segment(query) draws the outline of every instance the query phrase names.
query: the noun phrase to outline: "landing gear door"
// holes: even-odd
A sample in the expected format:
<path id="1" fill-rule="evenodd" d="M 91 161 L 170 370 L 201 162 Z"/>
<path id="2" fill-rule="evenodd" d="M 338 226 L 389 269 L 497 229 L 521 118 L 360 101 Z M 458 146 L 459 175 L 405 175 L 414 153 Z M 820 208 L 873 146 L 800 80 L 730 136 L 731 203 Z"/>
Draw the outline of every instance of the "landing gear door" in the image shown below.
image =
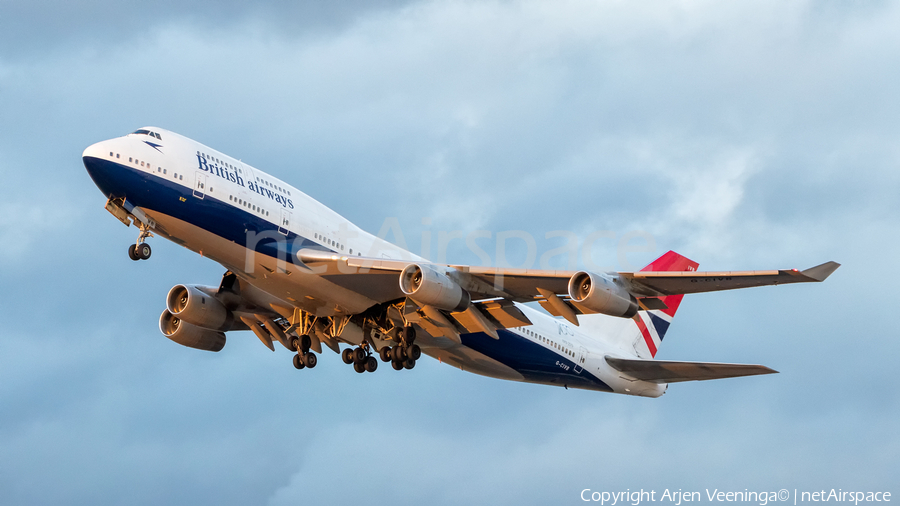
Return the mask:
<path id="1" fill-rule="evenodd" d="M 282 209 L 281 217 L 281 221 L 279 227 L 279 232 L 284 235 L 288 235 L 288 231 L 291 225 L 291 212 L 285 209 Z"/>
<path id="2" fill-rule="evenodd" d="M 204 198 L 208 174 L 198 171 L 196 173 L 194 189 L 193 190 L 193 196 L 200 199 Z"/>
<path id="3" fill-rule="evenodd" d="M 573 371 L 580 374 L 582 372 L 584 365 L 586 361 L 587 353 L 586 349 L 582 346 L 579 346 L 576 358 L 576 363 Z"/>

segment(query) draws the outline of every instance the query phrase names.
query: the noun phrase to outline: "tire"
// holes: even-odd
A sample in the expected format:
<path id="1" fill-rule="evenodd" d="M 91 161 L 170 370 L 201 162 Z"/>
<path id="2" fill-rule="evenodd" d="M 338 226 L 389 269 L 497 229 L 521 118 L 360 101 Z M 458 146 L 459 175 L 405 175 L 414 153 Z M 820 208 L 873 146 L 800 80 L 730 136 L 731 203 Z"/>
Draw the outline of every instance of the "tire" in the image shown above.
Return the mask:
<path id="1" fill-rule="evenodd" d="M 294 352 L 298 352 L 298 346 L 299 340 L 297 337 L 293 337 L 289 339 L 289 349 Z"/>
<path id="2" fill-rule="evenodd" d="M 303 361 L 307 368 L 314 368 L 317 364 L 317 355 L 314 353 L 306 353 L 303 357 Z"/>
<path id="3" fill-rule="evenodd" d="M 365 372 L 365 368 L 362 364 L 358 362 L 354 362 L 353 366 L 354 370 L 358 373 L 362 373 Z"/>
<path id="4" fill-rule="evenodd" d="M 348 365 L 354 362 L 353 359 L 353 349 L 349 348 L 345 348 L 342 352 L 341 355 L 343 362 Z"/>
<path id="5" fill-rule="evenodd" d="M 379 351 L 379 355 L 382 362 L 387 362 L 391 361 L 391 348 L 387 346 L 383 347 Z"/>
<path id="6" fill-rule="evenodd" d="M 406 359 L 408 360 L 404 361 L 403 366 L 404 368 L 410 370 L 414 368 L 416 363 L 416 361 L 411 359 Z"/>
<path id="7" fill-rule="evenodd" d="M 300 348 L 304 354 L 308 352 L 311 346 L 311 339 L 308 334 L 301 335 L 299 340 L 300 342 Z"/>
<path id="8" fill-rule="evenodd" d="M 404 341 L 408 344 L 412 344 L 415 340 L 416 336 L 416 332 L 414 327 L 410 325 L 403 328 L 403 337 Z"/>
<path id="9" fill-rule="evenodd" d="M 303 369 L 305 366 L 302 359 L 300 355 L 296 354 L 295 354 L 293 358 L 293 364 L 296 369 Z"/>
<path id="10" fill-rule="evenodd" d="M 150 245 L 145 243 L 141 243 L 136 249 L 136 254 L 140 259 L 145 260 L 149 259 L 151 255 L 152 251 Z"/>
<path id="11" fill-rule="evenodd" d="M 391 364 L 393 369 L 398 371 L 402 369 L 403 369 L 403 365 L 401 362 L 395 361 L 391 361 Z"/>
<path id="12" fill-rule="evenodd" d="M 392 349 L 392 358 L 394 361 L 401 362 L 407 358 L 402 347 L 401 346 L 397 346 Z"/>
<path id="13" fill-rule="evenodd" d="M 367 357 L 366 351 L 362 348 L 355 348 L 353 351 L 353 362 L 363 364 Z"/>
<path id="14" fill-rule="evenodd" d="M 140 258 L 137 254 L 136 250 L 136 246 L 135 244 L 131 244 L 128 249 L 128 253 L 129 257 L 130 258 L 135 261 L 140 260 Z"/>
<path id="15" fill-rule="evenodd" d="M 406 353 L 409 359 L 414 360 L 418 360 L 421 356 L 421 349 L 417 344 L 413 344 L 409 346 Z"/>
<path id="16" fill-rule="evenodd" d="M 368 357 L 368 358 L 365 363 L 365 367 L 366 371 L 371 372 L 375 372 L 378 366 L 378 360 L 374 357 L 372 356 Z"/>

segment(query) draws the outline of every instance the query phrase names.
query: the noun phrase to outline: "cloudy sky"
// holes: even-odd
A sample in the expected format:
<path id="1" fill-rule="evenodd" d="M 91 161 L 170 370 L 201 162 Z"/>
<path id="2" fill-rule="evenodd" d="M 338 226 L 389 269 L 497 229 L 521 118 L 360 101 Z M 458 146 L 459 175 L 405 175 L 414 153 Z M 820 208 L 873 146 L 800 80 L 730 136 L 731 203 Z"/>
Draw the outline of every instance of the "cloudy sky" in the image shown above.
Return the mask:
<path id="1" fill-rule="evenodd" d="M 0 333 L 0 504 L 461 504 L 577 504 L 582 489 L 895 490 L 900 461 L 897 331 L 890 322 L 900 233 L 900 7 L 892 2 L 672 1 L 321 2 L 83 2 L 3 0 L 0 8 L 0 312 L 6 325 Z M 538 238 L 539 253 L 558 245 L 544 234 L 567 229 L 583 239 L 599 232 L 591 261 L 617 269 L 637 268 L 671 248 L 699 261 L 702 269 L 805 268 L 831 259 L 844 264 L 826 283 L 688 296 L 658 359 L 766 363 L 781 375 L 674 385 L 656 400 L 483 379 L 425 359 L 411 372 L 356 375 L 333 354 L 325 354 L 314 371 L 295 371 L 285 350 L 272 354 L 249 333 L 236 333 L 218 355 L 178 347 L 160 335 L 157 324 L 167 290 L 177 283 L 218 284 L 223 268 L 173 244 L 153 238 L 153 260 L 135 263 L 125 253 L 137 232 L 113 220 L 79 160 L 84 147 L 149 124 L 174 130 L 284 178 L 373 233 L 394 217 L 416 253 L 423 233 L 521 230 Z M 619 255 L 619 240 L 633 233 L 653 239 L 645 250 Z M 458 240 L 446 251 L 450 262 L 478 261 Z"/>

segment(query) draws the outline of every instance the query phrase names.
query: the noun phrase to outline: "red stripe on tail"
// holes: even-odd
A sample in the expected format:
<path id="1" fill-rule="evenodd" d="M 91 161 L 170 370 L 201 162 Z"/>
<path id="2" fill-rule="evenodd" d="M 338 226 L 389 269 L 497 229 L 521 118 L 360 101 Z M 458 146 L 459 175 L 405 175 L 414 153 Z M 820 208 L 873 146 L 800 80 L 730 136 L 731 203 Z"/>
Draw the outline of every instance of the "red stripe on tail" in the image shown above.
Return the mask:
<path id="1" fill-rule="evenodd" d="M 697 271 L 699 264 L 673 251 L 669 251 L 641 270 L 642 271 Z M 670 316 L 674 316 L 683 298 L 684 294 L 678 294 L 659 298 L 666 304 L 668 309 L 661 311 Z"/>
<path id="2" fill-rule="evenodd" d="M 649 331 L 640 315 L 635 315 L 633 319 L 637 325 L 641 333 L 650 352 L 652 357 L 656 357 L 655 356 L 657 352 L 657 348 Z"/>

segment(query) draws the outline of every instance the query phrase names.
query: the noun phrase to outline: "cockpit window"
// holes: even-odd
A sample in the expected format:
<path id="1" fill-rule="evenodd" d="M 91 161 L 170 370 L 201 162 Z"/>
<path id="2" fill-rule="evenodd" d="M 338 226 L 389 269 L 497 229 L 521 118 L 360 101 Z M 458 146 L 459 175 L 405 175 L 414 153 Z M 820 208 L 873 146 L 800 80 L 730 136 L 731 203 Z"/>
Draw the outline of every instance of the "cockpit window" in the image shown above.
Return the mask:
<path id="1" fill-rule="evenodd" d="M 135 134 L 139 134 L 148 135 L 156 138 L 157 139 L 162 140 L 160 135 L 158 133 L 152 132 L 148 130 L 142 129 L 141 129 L 134 132 L 132 133 Z"/>

